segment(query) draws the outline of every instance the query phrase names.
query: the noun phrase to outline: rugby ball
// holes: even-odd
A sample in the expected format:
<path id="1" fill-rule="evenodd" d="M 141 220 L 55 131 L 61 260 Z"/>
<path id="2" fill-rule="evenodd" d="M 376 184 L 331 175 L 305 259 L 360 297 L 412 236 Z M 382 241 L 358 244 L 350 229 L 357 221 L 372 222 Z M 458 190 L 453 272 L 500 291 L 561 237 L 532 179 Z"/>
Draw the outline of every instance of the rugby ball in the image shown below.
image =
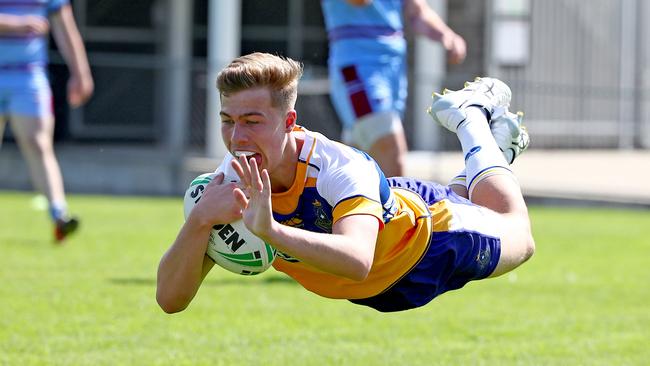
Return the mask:
<path id="1" fill-rule="evenodd" d="M 241 219 L 228 224 L 214 225 L 210 235 L 206 253 L 216 264 L 232 272 L 243 275 L 255 275 L 265 271 L 272 265 L 276 255 L 276 250 L 271 246 L 256 236 L 246 228 L 244 223 Z M 192 181 L 184 196 L 184 215 L 186 220 L 195 205 L 199 202 L 207 185 L 219 172 L 201 174 Z M 223 182 L 239 182 L 238 176 L 227 175 Z"/>

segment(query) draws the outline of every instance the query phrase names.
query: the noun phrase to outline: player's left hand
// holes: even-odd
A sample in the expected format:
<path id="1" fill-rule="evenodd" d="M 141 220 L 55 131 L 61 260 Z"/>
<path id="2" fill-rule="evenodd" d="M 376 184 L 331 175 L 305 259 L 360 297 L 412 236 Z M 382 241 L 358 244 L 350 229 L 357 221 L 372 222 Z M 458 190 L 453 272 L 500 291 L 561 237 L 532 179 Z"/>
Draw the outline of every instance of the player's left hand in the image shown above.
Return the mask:
<path id="1" fill-rule="evenodd" d="M 271 197 L 271 184 L 268 172 L 265 168 L 260 172 L 257 162 L 253 157 L 249 159 L 245 156 L 240 156 L 238 160 L 233 158 L 232 165 L 241 180 L 242 188 L 236 188 L 233 193 L 242 211 L 242 218 L 247 228 L 256 235 L 263 239 L 267 238 L 271 232 L 274 221 L 272 212 Z"/>
<path id="2" fill-rule="evenodd" d="M 92 77 L 89 75 L 77 75 L 71 74 L 67 85 L 68 101 L 71 107 L 76 108 L 84 104 L 90 97 L 93 93 L 94 89 L 94 83 Z"/>

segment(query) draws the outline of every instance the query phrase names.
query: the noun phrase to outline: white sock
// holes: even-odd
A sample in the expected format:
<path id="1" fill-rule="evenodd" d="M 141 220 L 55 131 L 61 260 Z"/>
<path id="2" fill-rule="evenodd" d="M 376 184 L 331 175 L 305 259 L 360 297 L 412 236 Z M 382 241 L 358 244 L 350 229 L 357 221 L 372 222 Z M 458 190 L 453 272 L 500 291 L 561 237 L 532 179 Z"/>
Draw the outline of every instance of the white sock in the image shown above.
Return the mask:
<path id="1" fill-rule="evenodd" d="M 51 202 L 50 205 L 49 212 L 51 217 L 53 221 L 61 220 L 65 218 L 67 215 L 67 204 L 64 202 Z"/>
<path id="2" fill-rule="evenodd" d="M 466 186 L 468 190 L 469 197 L 471 198 L 473 190 L 477 183 L 489 176 L 497 174 L 502 174 L 513 175 L 507 166 L 509 166 L 491 133 L 488 122 L 485 115 L 481 109 L 477 107 L 471 107 L 466 110 L 467 120 L 458 127 L 457 134 L 461 144 L 464 156 L 466 169 Z"/>

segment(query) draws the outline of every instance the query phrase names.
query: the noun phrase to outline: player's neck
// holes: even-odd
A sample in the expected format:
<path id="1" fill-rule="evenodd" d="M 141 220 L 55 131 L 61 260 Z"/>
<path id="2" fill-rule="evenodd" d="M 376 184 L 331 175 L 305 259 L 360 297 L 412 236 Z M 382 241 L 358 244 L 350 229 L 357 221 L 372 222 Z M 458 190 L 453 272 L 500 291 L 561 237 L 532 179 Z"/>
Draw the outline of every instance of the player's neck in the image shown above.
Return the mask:
<path id="1" fill-rule="evenodd" d="M 275 169 L 271 177 L 271 189 L 272 193 L 279 193 L 284 192 L 290 189 L 294 183 L 299 155 L 304 143 L 304 134 L 300 133 L 291 133 L 284 150 L 282 162 L 279 167 Z"/>

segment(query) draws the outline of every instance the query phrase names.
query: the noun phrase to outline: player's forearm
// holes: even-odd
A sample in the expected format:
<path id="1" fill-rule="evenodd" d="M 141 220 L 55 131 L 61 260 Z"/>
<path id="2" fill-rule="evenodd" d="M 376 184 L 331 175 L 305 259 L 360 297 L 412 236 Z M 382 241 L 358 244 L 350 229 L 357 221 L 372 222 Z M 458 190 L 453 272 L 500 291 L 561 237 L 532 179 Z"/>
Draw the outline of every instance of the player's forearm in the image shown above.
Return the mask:
<path id="1" fill-rule="evenodd" d="M 79 78 L 91 76 L 90 69 L 84 44 L 74 20 L 70 6 L 66 5 L 58 12 L 54 14 L 52 18 L 53 22 L 52 34 L 63 57 L 67 64 L 71 74 Z"/>
<path id="2" fill-rule="evenodd" d="M 47 32 L 49 27 L 46 19 L 42 17 L 29 15 L 30 16 L 5 14 L 0 14 L 0 34 L 43 34 Z"/>
<path id="3" fill-rule="evenodd" d="M 18 19 L 17 17 L 12 15 L 6 14 L 0 14 L 0 32 L 11 32 L 15 31 L 19 24 Z"/>
<path id="4" fill-rule="evenodd" d="M 345 235 L 318 233 L 282 225 L 276 222 L 270 236 L 263 239 L 280 251 L 297 258 L 303 262 L 325 272 L 357 281 L 365 280 L 371 268 L 374 255 L 374 248 L 369 249 L 360 243 Z"/>
<path id="5" fill-rule="evenodd" d="M 407 0 L 405 3 L 405 16 L 415 32 L 428 38 L 435 41 L 443 41 L 445 37 L 451 36 L 455 34 L 439 15 L 428 6 L 424 0 Z"/>
<path id="6" fill-rule="evenodd" d="M 157 292 L 156 297 L 159 304 L 165 312 L 172 313 L 184 310 L 189 304 L 195 295 L 205 275 L 211 266 L 206 266 L 205 259 L 205 254 L 211 229 L 211 225 L 204 225 L 189 219 L 183 226 L 175 241 L 162 258 L 159 265 L 157 277 Z"/>

